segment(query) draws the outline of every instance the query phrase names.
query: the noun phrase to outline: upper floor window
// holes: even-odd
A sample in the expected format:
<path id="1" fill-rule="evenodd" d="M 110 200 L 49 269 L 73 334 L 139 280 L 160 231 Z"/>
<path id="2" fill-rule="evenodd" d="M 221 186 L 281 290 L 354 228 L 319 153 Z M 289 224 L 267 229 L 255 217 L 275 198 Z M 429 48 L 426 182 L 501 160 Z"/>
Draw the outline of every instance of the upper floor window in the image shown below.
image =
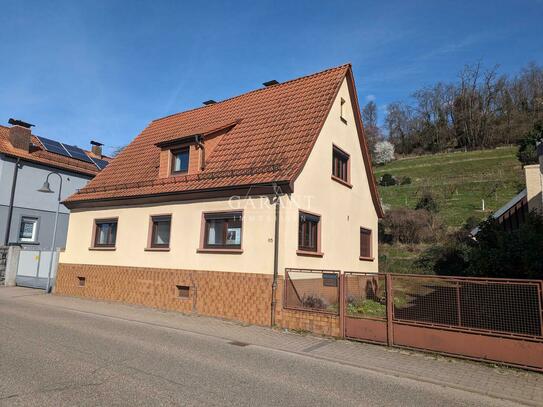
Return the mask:
<path id="1" fill-rule="evenodd" d="M 169 248 L 170 241 L 171 221 L 171 215 L 162 215 L 158 216 L 151 216 L 151 230 L 150 241 L 149 248 Z"/>
<path id="2" fill-rule="evenodd" d="M 37 241 L 37 231 L 38 219 L 31 217 L 22 217 L 21 220 L 19 235 L 19 242 L 33 243 Z"/>
<path id="3" fill-rule="evenodd" d="M 335 145 L 333 148 L 333 160 L 332 173 L 333 177 L 345 182 L 345 183 L 349 183 L 349 155 L 337 147 Z"/>
<path id="4" fill-rule="evenodd" d="M 364 228 L 360 228 L 360 258 L 367 260 L 372 259 L 372 230 Z"/>
<path id="5" fill-rule="evenodd" d="M 118 223 L 117 219 L 104 219 L 100 220 L 95 220 L 95 224 L 94 247 L 115 247 L 116 242 L 117 224 Z"/>
<path id="6" fill-rule="evenodd" d="M 299 251 L 308 252 L 320 252 L 320 216 L 299 211 L 299 234 L 298 247 Z"/>
<path id="7" fill-rule="evenodd" d="M 172 150 L 172 164 L 171 173 L 174 174 L 184 173 L 188 172 L 189 164 L 189 151 L 190 151 L 189 147 L 183 147 L 183 148 Z"/>
<path id="8" fill-rule="evenodd" d="M 346 102 L 344 98 L 341 98 L 340 101 L 340 119 L 345 123 L 347 123 L 347 121 L 345 117 L 345 114 Z"/>
<path id="9" fill-rule="evenodd" d="M 228 213 L 208 213 L 204 214 L 204 234 L 203 249 L 212 249 L 216 248 L 221 249 L 241 249 L 242 233 L 242 212 L 230 212 Z"/>

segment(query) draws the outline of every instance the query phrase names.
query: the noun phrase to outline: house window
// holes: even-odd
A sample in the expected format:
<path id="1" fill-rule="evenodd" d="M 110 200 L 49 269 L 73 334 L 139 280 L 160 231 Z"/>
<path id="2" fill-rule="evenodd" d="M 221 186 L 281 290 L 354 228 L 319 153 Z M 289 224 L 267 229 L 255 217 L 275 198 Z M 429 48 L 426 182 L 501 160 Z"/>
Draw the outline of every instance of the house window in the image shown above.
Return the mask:
<path id="1" fill-rule="evenodd" d="M 168 248 L 170 241 L 171 219 L 171 215 L 163 215 L 159 216 L 151 216 L 151 225 L 150 248 Z"/>
<path id="2" fill-rule="evenodd" d="M 19 241 L 22 242 L 32 243 L 37 241 L 37 231 L 38 219 L 30 217 L 22 217 L 21 220 L 19 235 Z"/>
<path id="3" fill-rule="evenodd" d="M 360 228 L 360 258 L 365 259 L 372 259 L 372 230 L 364 228 Z"/>
<path id="4" fill-rule="evenodd" d="M 345 108 L 346 102 L 344 98 L 341 98 L 340 101 L 340 119 L 345 123 L 347 123 L 347 121 L 345 117 Z"/>
<path id="5" fill-rule="evenodd" d="M 171 170 L 172 174 L 184 173 L 188 172 L 189 162 L 189 147 L 182 147 L 184 148 L 177 149 L 172 151 L 172 166 Z"/>
<path id="6" fill-rule="evenodd" d="M 299 237 L 298 248 L 300 251 L 319 252 L 319 237 L 320 216 L 307 213 L 303 212 L 299 212 Z"/>
<path id="7" fill-rule="evenodd" d="M 204 214 L 205 227 L 204 242 L 204 248 L 235 249 L 241 249 L 242 229 L 242 212 L 231 212 L 229 213 L 210 213 Z"/>
<path id="8" fill-rule="evenodd" d="M 109 219 L 105 220 L 95 220 L 95 226 L 94 247 L 115 247 L 116 240 L 117 226 L 117 219 Z"/>
<path id="9" fill-rule="evenodd" d="M 189 298 L 190 296 L 190 288 L 189 286 L 177 285 L 178 295 L 179 298 Z"/>
<path id="10" fill-rule="evenodd" d="M 347 183 L 349 182 L 349 155 L 337 147 L 333 146 L 333 158 L 332 175 L 338 179 Z"/>

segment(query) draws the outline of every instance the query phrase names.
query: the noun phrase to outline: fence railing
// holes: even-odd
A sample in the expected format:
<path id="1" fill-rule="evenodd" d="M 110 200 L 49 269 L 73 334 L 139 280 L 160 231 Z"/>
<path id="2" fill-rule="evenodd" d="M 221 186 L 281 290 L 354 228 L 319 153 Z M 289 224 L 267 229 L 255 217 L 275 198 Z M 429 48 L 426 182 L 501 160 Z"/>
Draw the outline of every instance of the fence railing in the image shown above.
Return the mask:
<path id="1" fill-rule="evenodd" d="M 10 247 L 2 246 L 0 248 L 0 285 L 3 285 L 5 280 L 5 276 L 7 263 L 7 259 L 9 248 Z"/>
<path id="2" fill-rule="evenodd" d="M 288 309 L 293 309 L 325 313 L 339 315 L 340 293 L 340 272 L 336 270 L 291 269 L 285 269 L 285 276 L 284 299 L 284 307 Z"/>
<path id="3" fill-rule="evenodd" d="M 543 371 L 543 280 L 533 280 L 453 277 L 383 273 L 341 272 L 337 271 L 286 269 L 283 308 L 339 315 L 341 337 L 396 346 L 419 349 L 474 359 L 505 363 L 510 365 Z"/>
<path id="4" fill-rule="evenodd" d="M 503 334 L 520 336 L 543 337 L 542 281 L 427 276 L 413 275 L 392 275 L 393 320 L 435 326 L 441 326 L 454 329 L 484 332 L 499 335 Z"/>

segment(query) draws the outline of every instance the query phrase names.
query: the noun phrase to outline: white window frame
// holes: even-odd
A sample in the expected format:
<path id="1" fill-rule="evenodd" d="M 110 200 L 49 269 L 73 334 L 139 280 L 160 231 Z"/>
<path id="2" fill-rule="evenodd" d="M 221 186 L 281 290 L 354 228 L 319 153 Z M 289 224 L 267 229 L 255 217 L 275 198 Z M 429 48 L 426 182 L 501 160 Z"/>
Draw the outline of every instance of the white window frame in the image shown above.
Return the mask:
<path id="1" fill-rule="evenodd" d="M 21 216 L 20 222 L 19 225 L 18 237 L 18 241 L 24 243 L 36 243 L 37 241 L 38 227 L 39 219 L 35 217 L 27 216 Z M 23 223 L 33 223 L 32 237 L 30 238 L 25 237 L 21 236 L 22 232 L 22 227 Z"/>

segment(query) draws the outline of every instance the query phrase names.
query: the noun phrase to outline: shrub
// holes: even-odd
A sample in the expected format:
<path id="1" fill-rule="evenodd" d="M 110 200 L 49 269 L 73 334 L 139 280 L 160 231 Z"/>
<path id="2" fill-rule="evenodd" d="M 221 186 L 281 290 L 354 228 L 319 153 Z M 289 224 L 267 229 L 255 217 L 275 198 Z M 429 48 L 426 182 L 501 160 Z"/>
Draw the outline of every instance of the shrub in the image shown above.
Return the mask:
<path id="1" fill-rule="evenodd" d="M 432 246 L 423 253 L 416 262 L 417 266 L 426 271 L 441 275 L 469 276 L 475 277 L 518 278 L 543 279 L 543 259 L 541 252 L 543 245 L 543 216 L 532 212 L 528 214 L 526 219 L 516 231 L 506 231 L 498 221 L 492 217 L 480 224 L 476 240 L 471 239 L 465 229 L 450 235 L 445 243 Z"/>
<path id="2" fill-rule="evenodd" d="M 326 307 L 326 305 L 323 299 L 317 296 L 311 295 L 304 295 L 302 298 L 302 306 L 306 308 L 321 309 L 327 308 Z"/>
<path id="3" fill-rule="evenodd" d="M 394 145 L 387 141 L 383 141 L 376 143 L 373 152 L 373 160 L 376 164 L 380 165 L 385 164 L 394 160 L 395 156 L 394 155 Z"/>
<path id="4" fill-rule="evenodd" d="M 404 177 L 402 177 L 400 181 L 400 185 L 407 185 L 412 183 L 412 181 L 410 177 L 406 176 Z"/>
<path id="5" fill-rule="evenodd" d="M 386 236 L 388 233 L 391 243 L 403 243 L 407 244 L 430 243 L 436 242 L 445 233 L 445 227 L 439 218 L 432 213 L 426 210 L 414 210 L 406 208 L 400 208 L 388 211 L 383 220 L 384 233 L 383 240 L 387 240 Z"/>
<path id="6" fill-rule="evenodd" d="M 439 208 L 438 209 L 438 205 L 431 192 L 425 190 L 416 205 L 415 209 L 418 210 L 426 210 L 430 212 L 438 212 Z"/>
<path id="7" fill-rule="evenodd" d="M 381 178 L 379 182 L 380 185 L 383 186 L 389 186 L 396 185 L 397 183 L 397 181 L 395 177 L 388 173 L 385 173 Z"/>

